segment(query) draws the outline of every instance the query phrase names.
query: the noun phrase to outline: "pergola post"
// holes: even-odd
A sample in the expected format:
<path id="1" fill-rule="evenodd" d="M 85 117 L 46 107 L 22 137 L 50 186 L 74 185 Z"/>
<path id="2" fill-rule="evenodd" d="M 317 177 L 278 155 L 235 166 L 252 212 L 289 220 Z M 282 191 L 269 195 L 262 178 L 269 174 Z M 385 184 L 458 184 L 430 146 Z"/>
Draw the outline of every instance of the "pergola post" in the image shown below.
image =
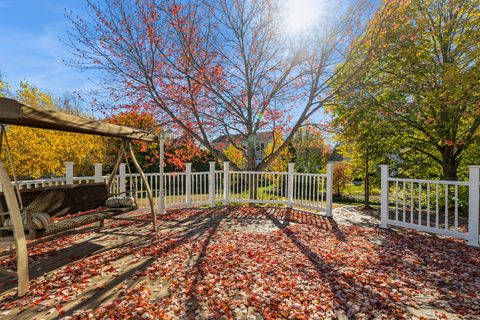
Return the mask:
<path id="1" fill-rule="evenodd" d="M 215 178 L 215 162 L 209 162 L 209 201 L 210 207 L 214 207 L 215 205 L 215 183 L 216 185 Z"/>
<path id="2" fill-rule="evenodd" d="M 73 170 L 74 162 L 65 162 L 66 170 L 66 174 L 65 176 L 66 180 L 66 184 L 69 185 L 73 185 L 73 177 L 74 175 Z"/>
<path id="3" fill-rule="evenodd" d="M 387 165 L 380 165 L 381 171 L 381 221 L 380 228 L 384 229 L 388 228 L 388 201 L 389 185 L 388 181 L 389 175 L 389 166 Z"/>
<path id="4" fill-rule="evenodd" d="M 468 245 L 478 247 L 479 245 L 479 222 L 480 200 L 480 166 L 469 166 L 469 206 L 468 229 Z"/>
<path id="5" fill-rule="evenodd" d="M 192 177 L 191 172 L 192 168 L 192 164 L 190 163 L 186 163 L 186 178 L 185 185 L 186 191 L 185 189 L 186 199 L 186 206 L 187 208 L 191 207 L 191 192 L 192 186 L 191 188 Z"/>
<path id="6" fill-rule="evenodd" d="M 334 164 L 327 164 L 327 171 L 326 176 L 327 174 L 326 181 L 326 209 L 325 207 L 326 212 L 326 216 L 330 217 L 332 216 L 333 206 L 333 172 Z"/>
<path id="7" fill-rule="evenodd" d="M 230 162 L 226 161 L 224 163 L 224 173 L 223 196 L 223 203 L 224 205 L 228 205 L 229 201 L 230 181 L 229 167 L 229 163 Z"/>
<path id="8" fill-rule="evenodd" d="M 99 182 L 103 182 L 102 167 L 103 167 L 102 163 L 95 163 L 94 166 L 94 182 L 99 183 Z"/>
<path id="9" fill-rule="evenodd" d="M 12 222 L 13 231 L 15 242 L 17 261 L 17 269 L 16 271 L 18 279 L 18 295 L 23 296 L 28 291 L 29 283 L 28 258 L 27 247 L 20 209 L 18 203 L 13 186 L 2 162 L 0 159 L 0 181 L 8 209 L 10 218 Z"/>
<path id="10" fill-rule="evenodd" d="M 155 206 L 151 189 L 147 179 L 143 171 L 136 158 L 130 141 L 128 141 L 128 150 L 130 154 L 133 163 L 139 174 L 141 178 L 146 191 L 148 200 L 150 205 L 152 218 L 153 230 L 155 233 L 157 230 L 157 218 L 155 210 Z"/>
<path id="11" fill-rule="evenodd" d="M 119 167 L 119 192 L 121 193 L 125 193 L 126 191 L 126 163 L 121 163 Z"/>
<path id="12" fill-rule="evenodd" d="M 159 185 L 158 206 L 158 210 L 159 214 L 164 214 L 166 213 L 165 208 L 165 200 L 164 179 L 164 136 L 163 132 L 158 136 L 159 142 Z"/>
<path id="13" fill-rule="evenodd" d="M 293 207 L 294 183 L 294 163 L 288 163 L 288 167 L 287 186 L 287 206 L 288 208 L 292 208 Z"/>

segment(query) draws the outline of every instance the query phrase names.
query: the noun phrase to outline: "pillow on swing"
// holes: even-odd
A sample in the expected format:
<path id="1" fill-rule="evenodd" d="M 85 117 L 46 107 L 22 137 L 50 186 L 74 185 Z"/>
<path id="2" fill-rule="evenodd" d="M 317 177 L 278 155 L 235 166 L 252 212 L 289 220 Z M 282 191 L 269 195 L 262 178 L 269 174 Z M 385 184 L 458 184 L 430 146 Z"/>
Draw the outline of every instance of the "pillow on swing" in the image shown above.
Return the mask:
<path id="1" fill-rule="evenodd" d="M 44 229 L 49 225 L 52 223 L 50 215 L 49 215 L 45 213 L 35 212 L 36 213 L 32 213 L 32 220 L 33 226 L 35 230 Z M 6 227 L 13 228 L 10 217 L 8 217 L 4 222 L 4 226 Z M 22 222 L 24 226 L 24 227 L 28 227 L 27 222 L 26 215 L 22 215 Z"/>
<path id="2" fill-rule="evenodd" d="M 129 207 L 133 206 L 135 203 L 134 197 L 130 196 L 117 196 L 115 197 L 111 197 L 106 200 L 105 205 L 110 208 L 114 208 Z"/>

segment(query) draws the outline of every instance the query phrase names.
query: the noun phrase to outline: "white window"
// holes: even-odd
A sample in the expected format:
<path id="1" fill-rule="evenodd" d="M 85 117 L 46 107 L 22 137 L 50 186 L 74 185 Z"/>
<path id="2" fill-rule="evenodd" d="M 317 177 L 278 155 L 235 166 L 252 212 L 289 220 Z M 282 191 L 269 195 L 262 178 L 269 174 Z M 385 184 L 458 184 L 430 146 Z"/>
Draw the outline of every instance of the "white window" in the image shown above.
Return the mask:
<path id="1" fill-rule="evenodd" d="M 256 152 L 263 152 L 265 148 L 265 143 L 261 142 L 260 142 L 256 144 Z"/>

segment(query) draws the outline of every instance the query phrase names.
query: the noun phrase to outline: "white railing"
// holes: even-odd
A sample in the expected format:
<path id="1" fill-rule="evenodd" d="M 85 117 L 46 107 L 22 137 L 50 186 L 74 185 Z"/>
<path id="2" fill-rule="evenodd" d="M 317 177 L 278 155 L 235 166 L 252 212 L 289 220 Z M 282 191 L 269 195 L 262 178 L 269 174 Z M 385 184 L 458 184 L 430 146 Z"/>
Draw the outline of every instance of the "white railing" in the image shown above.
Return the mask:
<path id="1" fill-rule="evenodd" d="M 476 166 L 469 167 L 469 181 L 450 181 L 394 178 L 389 176 L 389 167 L 384 164 L 381 168 L 381 227 L 386 228 L 390 225 L 409 228 L 468 240 L 469 245 L 478 246 L 479 203 L 479 175 L 480 167 Z"/>
<path id="2" fill-rule="evenodd" d="M 320 207 L 325 209 L 327 201 L 326 200 L 326 182 L 327 174 L 313 174 L 295 173 L 293 176 L 294 181 L 293 198 L 293 204 L 313 209 Z"/>
<path id="3" fill-rule="evenodd" d="M 94 167 L 95 172 L 94 176 L 90 176 L 76 177 L 73 174 L 73 162 L 66 162 L 66 172 L 65 177 L 58 177 L 42 179 L 28 180 L 19 180 L 18 183 L 20 189 L 29 189 L 45 187 L 58 186 L 74 184 L 90 183 L 95 182 L 100 182 L 108 180 L 108 176 L 102 176 L 102 164 L 95 164 Z M 125 163 L 121 165 L 125 168 Z M 0 192 L 2 191 L 0 185 Z"/>
<path id="4" fill-rule="evenodd" d="M 159 200 L 161 196 L 159 173 L 147 173 L 146 177 L 152 191 L 156 204 L 162 213 L 165 208 L 184 207 L 236 203 L 275 204 L 291 207 L 301 207 L 324 212 L 331 216 L 333 165 L 327 165 L 327 174 L 294 173 L 294 163 L 289 164 L 287 172 L 230 171 L 228 161 L 224 165 L 223 170 L 215 170 L 215 163 L 211 161 L 209 171 L 203 172 L 192 172 L 191 164 L 187 164 L 185 172 L 164 173 L 163 184 L 163 202 Z M 95 172 L 94 176 L 78 177 L 73 177 L 73 163 L 66 163 L 66 177 L 48 179 L 19 181 L 19 185 L 24 189 L 52 186 L 99 182 L 104 182 L 108 180 L 108 176 L 103 176 L 101 164 L 95 164 Z M 127 174 L 126 164 L 122 163 L 119 168 L 119 172 L 114 178 L 111 193 L 133 193 L 142 205 L 146 202 L 146 189 L 139 174 Z"/>
<path id="5" fill-rule="evenodd" d="M 202 172 L 191 172 L 191 164 L 187 164 L 185 172 L 164 173 L 164 208 L 158 208 L 162 213 L 165 208 L 184 207 L 236 203 L 272 204 L 301 207 L 325 212 L 331 215 L 331 194 L 328 190 L 328 175 L 332 176 L 332 166 L 328 165 L 326 174 L 317 174 L 295 173 L 293 164 L 289 164 L 289 172 L 264 172 L 242 171 L 230 171 L 228 162 L 224 164 L 223 170 L 215 170 L 215 162 L 210 162 L 210 171 Z M 145 189 L 139 175 L 135 174 L 128 175 L 121 169 L 120 174 L 116 176 L 113 192 L 124 192 L 132 189 L 136 190 L 137 200 L 146 198 Z M 159 204 L 160 191 L 159 184 L 159 173 L 146 174 L 154 196 L 157 207 Z"/>

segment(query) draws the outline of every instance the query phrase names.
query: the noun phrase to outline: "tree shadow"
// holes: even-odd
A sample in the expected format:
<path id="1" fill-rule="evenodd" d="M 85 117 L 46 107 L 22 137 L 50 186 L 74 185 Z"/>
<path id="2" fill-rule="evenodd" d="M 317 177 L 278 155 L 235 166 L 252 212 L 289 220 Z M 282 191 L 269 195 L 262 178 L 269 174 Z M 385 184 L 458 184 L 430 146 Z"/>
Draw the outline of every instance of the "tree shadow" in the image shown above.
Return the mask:
<path id="1" fill-rule="evenodd" d="M 192 283 L 189 287 L 187 294 L 187 299 L 185 302 L 185 309 L 187 312 L 187 318 L 195 318 L 195 311 L 200 305 L 198 298 L 195 292 L 197 288 L 198 284 L 204 277 L 203 263 L 207 253 L 208 247 L 211 243 L 212 239 L 216 232 L 222 219 L 221 216 L 216 215 L 211 217 L 209 221 L 210 227 L 208 231 L 208 234 L 202 245 L 200 252 L 191 271 L 190 275 L 193 279 Z"/>
<path id="2" fill-rule="evenodd" d="M 298 237 L 295 232 L 290 229 L 289 213 L 286 213 L 284 222 L 281 222 L 276 216 L 265 212 L 269 218 L 299 250 L 310 262 L 314 267 L 319 276 L 327 283 L 333 293 L 334 299 L 338 304 L 340 309 L 347 314 L 353 305 L 361 306 L 365 302 L 376 301 L 375 307 L 382 310 L 383 314 L 394 317 L 398 316 L 398 308 L 403 306 L 396 305 L 391 302 L 386 301 L 383 296 L 372 290 L 370 287 L 359 282 L 353 277 L 345 274 L 337 270 L 336 267 L 324 261 L 321 255 L 313 250 L 301 240 Z M 341 242 L 345 242 L 345 238 L 339 228 L 335 226 L 333 219 L 323 218 L 327 220 L 332 227 L 331 231 L 335 234 L 337 240 Z M 354 289 L 356 296 L 348 296 L 345 291 Z M 334 310 L 337 312 L 340 310 Z"/>
<path id="3" fill-rule="evenodd" d="M 463 241 L 400 228 L 396 229 L 381 230 L 383 237 L 376 247 L 375 253 L 383 258 L 376 264 L 371 264 L 368 268 L 379 268 L 395 283 L 402 283 L 403 286 L 415 291 L 420 295 L 429 296 L 433 294 L 432 299 L 428 299 L 424 305 L 441 311 L 452 309 L 461 314 L 467 313 L 480 317 L 480 311 L 477 295 L 480 290 L 480 283 L 474 279 L 480 279 L 480 249 L 467 246 Z"/>
<path id="4" fill-rule="evenodd" d="M 134 253 L 135 251 L 144 250 L 144 256 L 146 260 L 133 269 L 127 270 L 108 283 L 106 286 L 84 301 L 78 300 L 79 304 L 75 303 L 61 316 L 70 315 L 76 310 L 89 306 L 97 306 L 101 303 L 113 298 L 116 294 L 113 289 L 124 280 L 129 278 L 133 274 L 137 272 L 144 272 L 151 264 L 164 256 L 174 249 L 195 238 L 200 238 L 210 227 L 211 220 L 200 220 L 191 219 L 196 222 L 193 226 L 183 233 L 179 234 L 177 239 L 171 242 L 167 242 L 160 252 L 150 254 L 148 250 L 153 242 L 149 241 L 148 237 L 137 237 L 127 243 L 121 244 L 124 246 L 132 246 L 134 249 L 122 252 L 109 262 L 110 265 L 119 260 Z M 87 241 L 65 248 L 65 252 L 73 252 L 78 253 L 78 249 L 82 247 L 85 251 L 81 258 L 68 261 L 68 263 L 60 263 L 64 260 L 55 261 L 56 254 L 49 258 L 54 261 L 50 268 L 43 271 L 43 274 L 60 269 L 68 264 L 73 264 L 82 263 L 84 258 L 92 258 L 105 254 L 114 249 L 118 249 L 119 246 L 110 247 L 105 247 L 92 244 Z M 23 297 L 19 297 L 15 295 L 8 296 L 3 299 L 2 304 L 9 303 L 19 300 L 29 299 L 33 295 L 38 294 L 31 290 Z M 22 317 L 32 315 L 32 318 L 38 312 L 37 308 L 29 308 L 24 310 L 18 315 Z M 166 241 L 166 237 L 161 238 L 153 241 Z M 108 235 L 110 234 L 107 229 L 103 234 Z M 80 295 L 84 294 L 89 287 L 87 287 Z M 95 234 L 95 238 L 101 236 L 101 234 Z M 55 292 L 45 293 L 49 296 Z M 112 229 L 116 229 L 120 227 L 116 225 Z M 124 235 L 130 235 L 127 231 Z M 15 287 L 14 283 L 11 288 Z"/>

